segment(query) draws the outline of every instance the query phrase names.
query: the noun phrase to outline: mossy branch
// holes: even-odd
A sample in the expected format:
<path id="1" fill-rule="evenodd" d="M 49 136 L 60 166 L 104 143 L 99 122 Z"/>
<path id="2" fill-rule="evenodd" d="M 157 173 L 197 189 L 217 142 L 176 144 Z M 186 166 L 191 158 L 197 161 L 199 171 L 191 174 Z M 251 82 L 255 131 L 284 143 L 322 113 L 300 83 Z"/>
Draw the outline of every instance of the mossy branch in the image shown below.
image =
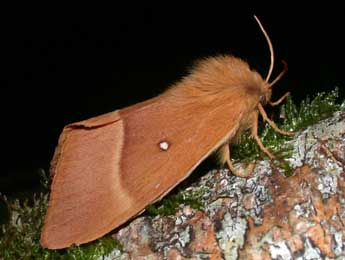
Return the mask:
<path id="1" fill-rule="evenodd" d="M 273 118 L 273 119 L 281 129 L 296 132 L 332 115 L 336 111 L 345 109 L 345 101 L 339 103 L 338 99 L 339 95 L 339 91 L 336 87 L 334 90 L 328 93 L 323 92 L 316 94 L 314 98 L 308 97 L 297 106 L 293 101 L 290 95 L 280 108 L 279 118 Z M 280 134 L 273 130 L 269 124 L 264 124 L 264 126 L 260 128 L 259 134 L 263 144 L 279 158 L 284 158 L 289 156 L 291 149 L 285 142 L 291 138 Z M 233 160 L 248 162 L 260 158 L 265 158 L 267 157 L 259 148 L 248 132 L 247 132 L 241 136 L 239 144 L 233 146 L 231 151 Z"/>

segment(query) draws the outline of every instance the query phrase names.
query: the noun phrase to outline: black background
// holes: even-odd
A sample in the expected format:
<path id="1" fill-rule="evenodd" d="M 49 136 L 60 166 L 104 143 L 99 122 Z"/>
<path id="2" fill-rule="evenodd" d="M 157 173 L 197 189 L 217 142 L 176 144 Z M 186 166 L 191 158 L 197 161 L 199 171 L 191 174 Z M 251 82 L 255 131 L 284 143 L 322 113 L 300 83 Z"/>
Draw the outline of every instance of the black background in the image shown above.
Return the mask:
<path id="1" fill-rule="evenodd" d="M 234 6 L 201 4 L 193 7 L 164 5 L 139 6 L 134 3 L 127 6 L 69 6 L 57 5 L 4 9 L 1 24 L 1 87 L 0 91 L 1 125 L 1 145 L 2 157 L 0 169 L 0 191 L 8 194 L 37 187 L 39 168 L 47 170 L 59 135 L 64 125 L 124 107 L 152 97 L 160 93 L 168 86 L 186 74 L 194 60 L 207 56 L 221 54 L 232 54 L 243 58 L 262 74 L 266 75 L 269 65 L 269 53 L 266 41 L 252 15 L 258 16 L 269 34 L 275 50 L 276 57 L 275 76 L 282 70 L 281 59 L 289 63 L 289 71 L 285 78 L 274 87 L 275 98 L 290 90 L 294 99 L 298 101 L 319 91 L 326 91 L 338 86 L 343 95 L 344 81 L 343 65 L 344 55 L 344 37 L 345 11 L 343 7 L 333 6 L 308 7 L 304 9 L 292 6 L 276 6 L 240 9 Z"/>

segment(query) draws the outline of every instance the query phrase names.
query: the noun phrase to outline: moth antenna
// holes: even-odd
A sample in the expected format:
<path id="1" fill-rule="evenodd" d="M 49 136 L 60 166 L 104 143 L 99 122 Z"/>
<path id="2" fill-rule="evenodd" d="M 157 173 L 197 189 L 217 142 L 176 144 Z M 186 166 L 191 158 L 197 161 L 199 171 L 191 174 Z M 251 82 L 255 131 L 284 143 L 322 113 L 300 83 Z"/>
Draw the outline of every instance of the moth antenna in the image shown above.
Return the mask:
<path id="1" fill-rule="evenodd" d="M 266 39 L 269 46 L 270 52 L 270 65 L 268 73 L 266 77 L 265 81 L 268 82 L 271 76 L 273 70 L 274 64 L 274 52 L 272 44 L 270 39 L 266 31 L 258 18 L 254 15 L 254 17 L 258 24 Z"/>
<path id="2" fill-rule="evenodd" d="M 272 87 L 275 83 L 281 79 L 283 75 L 285 75 L 288 70 L 288 64 L 283 60 L 282 62 L 284 66 L 283 70 L 280 73 L 269 85 L 269 87 Z"/>

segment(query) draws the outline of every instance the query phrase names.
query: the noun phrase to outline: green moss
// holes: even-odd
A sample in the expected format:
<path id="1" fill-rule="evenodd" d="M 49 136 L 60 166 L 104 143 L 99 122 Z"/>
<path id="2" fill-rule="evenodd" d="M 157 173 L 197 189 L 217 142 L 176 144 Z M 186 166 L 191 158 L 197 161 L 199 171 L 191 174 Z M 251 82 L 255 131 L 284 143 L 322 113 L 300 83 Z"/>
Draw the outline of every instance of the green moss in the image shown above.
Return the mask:
<path id="1" fill-rule="evenodd" d="M 107 236 L 101 238 L 93 242 L 84 245 L 71 247 L 66 250 L 65 250 L 67 258 L 70 259 L 76 259 L 91 260 L 100 258 L 101 256 L 105 256 L 109 254 L 116 248 L 121 251 L 122 247 L 118 241 L 114 240 L 111 236 L 107 235 Z"/>
<path id="2" fill-rule="evenodd" d="M 175 213 L 179 205 L 183 204 L 188 205 L 195 209 L 202 209 L 203 203 L 202 205 L 201 199 L 206 190 L 205 186 L 198 189 L 193 191 L 188 191 L 180 189 L 175 193 L 165 197 L 157 203 L 150 205 L 146 209 L 146 214 L 153 216 L 160 215 L 164 215 L 164 216 L 176 214 Z"/>
<path id="3" fill-rule="evenodd" d="M 22 203 L 18 200 L 11 201 L 10 203 L 5 196 L 3 199 L 6 203 L 10 211 L 10 218 L 8 223 L 2 226 L 0 244 L 0 250 L 1 254 L 4 259 L 32 259 L 36 257 L 44 256 L 44 249 L 41 248 L 38 243 L 39 237 L 39 231 L 42 225 L 42 221 L 47 203 L 47 195 L 40 194 L 39 196 L 35 196 L 31 203 L 27 200 Z"/>
<path id="4" fill-rule="evenodd" d="M 323 92 L 315 95 L 312 99 L 308 97 L 298 105 L 294 104 L 291 97 L 289 96 L 280 108 L 280 114 L 284 119 L 280 119 L 272 118 L 280 128 L 288 131 L 292 131 L 296 132 L 332 115 L 336 111 L 345 109 L 345 102 L 338 102 L 338 88 L 335 88 L 334 90 L 328 93 Z M 280 163 L 280 167 L 291 173 L 291 169 L 283 159 L 291 155 L 292 150 L 285 142 L 291 138 L 280 134 L 274 131 L 269 124 L 265 123 L 264 126 L 259 129 L 259 135 L 263 143 L 268 149 L 274 153 L 278 161 L 276 164 Z M 240 141 L 237 145 L 233 145 L 231 153 L 232 155 L 232 159 L 248 162 L 260 158 L 267 158 L 267 155 L 262 152 L 254 140 L 250 136 L 249 132 L 247 132 L 241 136 Z"/>
<path id="5" fill-rule="evenodd" d="M 344 108 L 344 101 L 338 103 L 339 91 L 337 87 L 334 90 L 328 93 L 323 92 L 319 93 L 312 99 L 309 97 L 302 101 L 300 105 L 296 106 L 292 101 L 291 97 L 287 99 L 285 103 L 282 107 L 282 109 L 285 113 L 286 117 L 282 124 L 284 129 L 294 131 L 302 129 L 307 127 L 321 120 L 331 116 L 335 112 Z"/>

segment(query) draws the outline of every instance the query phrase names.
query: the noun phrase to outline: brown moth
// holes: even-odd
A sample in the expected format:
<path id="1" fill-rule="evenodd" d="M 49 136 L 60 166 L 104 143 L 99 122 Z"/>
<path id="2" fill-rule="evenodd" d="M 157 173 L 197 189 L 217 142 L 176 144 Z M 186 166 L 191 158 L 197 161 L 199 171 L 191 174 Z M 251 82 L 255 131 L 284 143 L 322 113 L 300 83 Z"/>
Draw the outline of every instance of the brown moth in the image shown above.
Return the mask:
<path id="1" fill-rule="evenodd" d="M 230 159 L 230 143 L 245 130 L 249 129 L 261 149 L 273 160 L 274 156 L 265 148 L 257 134 L 259 113 L 280 134 L 291 134 L 278 128 L 267 116 L 262 106 L 267 104 L 276 105 L 284 99 L 286 95 L 276 102 L 270 102 L 272 85 L 279 80 L 286 70 L 279 74 L 275 80 L 269 82 L 274 63 L 273 47 L 266 32 L 257 18 L 255 17 L 268 42 L 271 53 L 271 63 L 268 74 L 265 80 L 244 61 L 232 56 L 221 56 L 204 59 L 197 64 L 189 75 L 160 95 L 144 102 L 119 110 L 83 121 L 67 125 L 63 130 L 51 164 L 51 174 L 54 178 L 52 184 L 49 204 L 41 237 L 41 246 L 52 249 L 58 249 L 95 240 L 142 212 L 146 206 L 160 199 L 184 179 L 207 157 L 215 151 L 219 151 L 221 164 L 227 164 L 231 171 L 236 174 Z"/>

